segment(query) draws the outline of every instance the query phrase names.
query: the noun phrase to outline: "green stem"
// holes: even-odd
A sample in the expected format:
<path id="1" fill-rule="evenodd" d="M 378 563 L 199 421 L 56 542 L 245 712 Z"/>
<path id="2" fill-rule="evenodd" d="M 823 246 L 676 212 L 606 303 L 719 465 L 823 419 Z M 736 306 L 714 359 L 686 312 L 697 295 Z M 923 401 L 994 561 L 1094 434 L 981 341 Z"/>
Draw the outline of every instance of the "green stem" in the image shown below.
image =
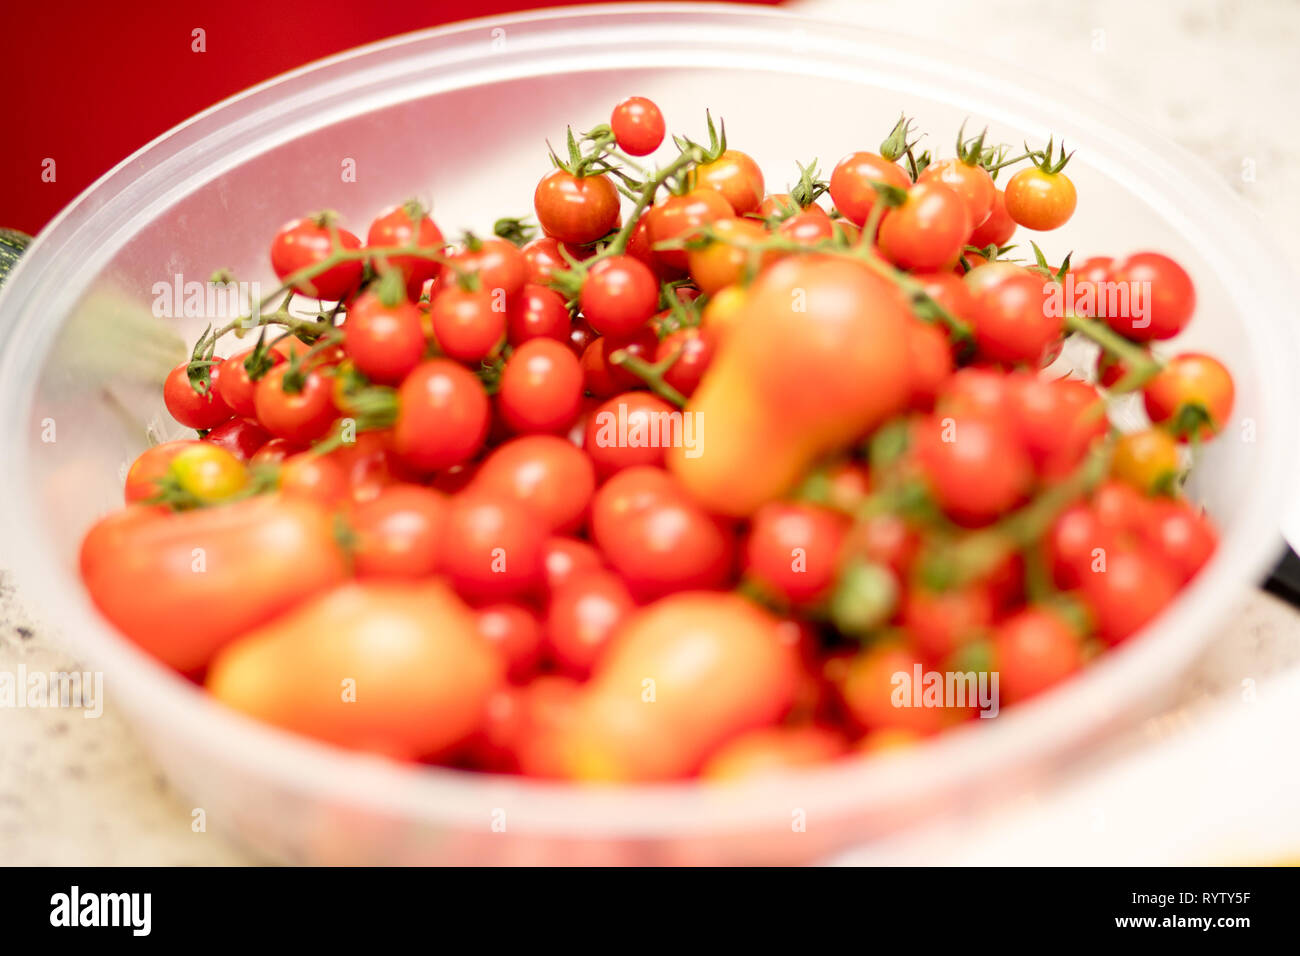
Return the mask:
<path id="1" fill-rule="evenodd" d="M 660 363 L 650 363 L 621 348 L 608 356 L 611 363 L 626 369 L 644 380 L 652 392 L 679 408 L 685 407 L 687 400 L 681 393 L 664 379 L 664 374 L 681 355 L 681 348 Z"/>

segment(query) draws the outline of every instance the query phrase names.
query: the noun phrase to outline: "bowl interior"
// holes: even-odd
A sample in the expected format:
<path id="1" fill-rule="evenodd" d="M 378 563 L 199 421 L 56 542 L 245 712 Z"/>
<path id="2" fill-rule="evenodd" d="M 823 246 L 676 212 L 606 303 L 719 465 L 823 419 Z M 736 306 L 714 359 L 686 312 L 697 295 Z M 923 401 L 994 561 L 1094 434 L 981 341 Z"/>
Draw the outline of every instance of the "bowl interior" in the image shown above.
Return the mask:
<path id="1" fill-rule="evenodd" d="M 396 39 L 288 76 L 199 116 L 109 174 L 44 233 L 0 300 L 6 336 L 0 393 L 19 414 L 0 421 L 6 528 L 47 607 L 85 654 L 106 655 L 173 705 L 214 720 L 213 710 L 150 666 L 101 624 L 82 596 L 75 575 L 78 539 L 95 516 L 118 505 L 124 469 L 153 434 L 173 438 L 158 386 L 214 315 L 157 315 L 163 288 L 203 281 L 218 267 L 273 289 L 267 253 L 270 236 L 286 219 L 332 207 L 359 234 L 379 209 L 413 196 L 429 202 L 444 233 L 487 232 L 498 215 L 530 215 L 533 186 L 548 167 L 545 140 L 562 147 L 566 124 L 580 131 L 607 120 L 610 105 L 629 94 L 649 95 L 661 105 L 672 130 L 703 138 L 705 107 L 726 121 L 728 142 L 758 158 L 773 190 L 796 181 L 796 163 L 817 159 L 825 173 L 847 151 L 876 148 L 901 113 L 914 117 L 929 149 L 950 155 L 958 126 L 988 129 L 992 141 L 1043 143 L 1049 131 L 1078 151 L 1070 168 L 1082 201 L 1062 233 L 1033 236 L 1050 260 L 1155 248 L 1178 258 L 1197 280 L 1197 320 L 1170 348 L 1213 351 L 1232 369 L 1239 389 L 1234 422 L 1204 452 L 1196 490 L 1224 529 L 1222 552 L 1185 599 L 1129 651 L 1040 706 L 1036 729 L 1014 714 L 974 739 L 989 755 L 1016 750 L 1012 742 L 1069 737 L 1087 695 L 1107 707 L 1162 680 L 1239 588 L 1267 561 L 1289 464 L 1290 336 L 1277 303 L 1276 258 L 1252 233 L 1249 215 L 1211 175 L 1089 103 L 1056 101 L 1012 70 L 974 73 L 897 38 L 764 12 L 669 7 L 552 14 L 475 23 Z M 948 746 L 943 773 L 973 759 Z M 242 726 L 301 755 L 311 748 Z"/>

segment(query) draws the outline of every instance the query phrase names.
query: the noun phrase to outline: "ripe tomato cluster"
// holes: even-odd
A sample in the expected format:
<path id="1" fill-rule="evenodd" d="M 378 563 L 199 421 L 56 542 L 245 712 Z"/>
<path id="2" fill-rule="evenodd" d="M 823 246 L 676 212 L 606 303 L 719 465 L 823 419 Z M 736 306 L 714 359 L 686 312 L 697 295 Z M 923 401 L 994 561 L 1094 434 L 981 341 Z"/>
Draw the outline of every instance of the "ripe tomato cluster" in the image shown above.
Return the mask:
<path id="1" fill-rule="evenodd" d="M 814 161 L 785 192 L 770 192 L 760 167 L 708 118 L 706 143 L 675 137 L 672 157 L 650 171 L 638 160 L 664 145 L 665 120 L 655 103 L 636 96 L 614 107 L 610 121 L 568 141 L 534 191 L 535 219 L 499 218 L 491 234 L 448 238 L 417 201 L 381 211 L 362 240 L 328 213 L 291 221 L 272 238 L 270 261 L 283 286 L 253 315 L 204 335 L 163 385 L 170 415 L 197 435 L 148 448 L 128 470 L 124 509 L 99 521 L 83 540 L 80 572 L 101 613 L 131 639 L 238 711 L 305 735 L 397 759 L 553 778 L 614 780 L 735 779 L 907 745 L 977 714 L 972 701 L 916 707 L 896 694 L 899 676 L 924 671 L 997 674 L 1004 705 L 1029 700 L 1151 622 L 1213 555 L 1215 528 L 1181 490 L 1192 457 L 1232 415 L 1233 379 L 1213 356 L 1151 350 L 1186 327 L 1196 306 L 1192 280 L 1174 260 L 1153 251 L 1056 265 L 1016 256 L 1015 233 L 1063 226 L 1077 205 L 1063 146 L 1020 154 L 959 133 L 953 158 L 921 154 L 904 118 L 876 151 L 851 151 L 823 180 Z M 1150 425 L 1124 435 L 1107 418 L 1110 398 L 1140 390 Z M 1054 363 L 1067 336 L 1093 343 L 1095 366 L 1063 375 Z M 229 334 L 245 346 L 218 356 Z"/>

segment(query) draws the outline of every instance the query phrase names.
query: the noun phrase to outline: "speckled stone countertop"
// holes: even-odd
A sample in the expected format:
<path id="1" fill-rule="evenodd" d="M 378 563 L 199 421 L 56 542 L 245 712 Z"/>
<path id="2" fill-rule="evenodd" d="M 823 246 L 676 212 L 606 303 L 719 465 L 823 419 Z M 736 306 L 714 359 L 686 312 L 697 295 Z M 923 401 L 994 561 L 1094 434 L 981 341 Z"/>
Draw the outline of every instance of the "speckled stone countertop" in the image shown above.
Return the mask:
<path id="1" fill-rule="evenodd" d="M 1283 0 L 1198 0 L 1177 4 L 1135 4 L 1128 0 L 1101 0 L 1055 5 L 988 0 L 980 3 L 934 0 L 920 8 L 909 0 L 810 0 L 792 6 L 816 15 L 867 21 L 882 29 L 926 35 L 966 49 L 973 62 L 986 55 L 1042 72 L 1045 64 L 1069 64 L 1057 79 L 1114 105 L 1197 154 L 1258 210 L 1296 265 L 1300 265 L 1300 131 L 1280 97 L 1296 80 L 1295 50 L 1300 47 L 1300 6 Z M 113 707 L 111 696 L 100 719 L 85 719 L 80 711 L 64 709 L 0 709 L 0 864 L 241 864 L 257 859 L 216 832 L 192 833 L 189 810 Z M 1300 662 L 1300 613 L 1262 592 L 1246 595 L 1233 624 L 1222 631 L 1180 682 L 1176 707 L 1193 718 L 1203 702 L 1238 693 L 1244 679 L 1260 681 Z M 10 578 L 0 572 L 0 672 L 78 669 L 13 589 Z M 1159 732 L 1127 734 L 1125 747 L 1159 746 Z"/>

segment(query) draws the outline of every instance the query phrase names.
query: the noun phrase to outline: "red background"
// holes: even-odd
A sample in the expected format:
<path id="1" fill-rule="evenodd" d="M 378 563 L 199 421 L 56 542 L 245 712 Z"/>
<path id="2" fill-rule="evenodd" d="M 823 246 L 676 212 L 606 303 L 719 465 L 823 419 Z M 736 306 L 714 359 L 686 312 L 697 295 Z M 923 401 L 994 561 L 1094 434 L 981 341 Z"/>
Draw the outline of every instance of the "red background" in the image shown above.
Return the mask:
<path id="1" fill-rule="evenodd" d="M 0 59 L 8 79 L 8 90 L 0 95 L 3 135 L 0 139 L 0 225 L 34 233 L 93 181 L 144 144 L 195 113 L 247 87 L 314 60 L 382 38 L 456 20 L 540 7 L 572 5 L 570 1 L 488 0 L 397 0 L 372 4 L 341 0 L 234 0 L 190 2 L 171 0 L 131 0 L 122 4 L 59 0 L 10 0 L 0 30 Z M 193 28 L 206 30 L 206 53 L 191 52 Z M 56 160 L 56 181 L 42 182 L 42 163 L 47 157 Z"/>

